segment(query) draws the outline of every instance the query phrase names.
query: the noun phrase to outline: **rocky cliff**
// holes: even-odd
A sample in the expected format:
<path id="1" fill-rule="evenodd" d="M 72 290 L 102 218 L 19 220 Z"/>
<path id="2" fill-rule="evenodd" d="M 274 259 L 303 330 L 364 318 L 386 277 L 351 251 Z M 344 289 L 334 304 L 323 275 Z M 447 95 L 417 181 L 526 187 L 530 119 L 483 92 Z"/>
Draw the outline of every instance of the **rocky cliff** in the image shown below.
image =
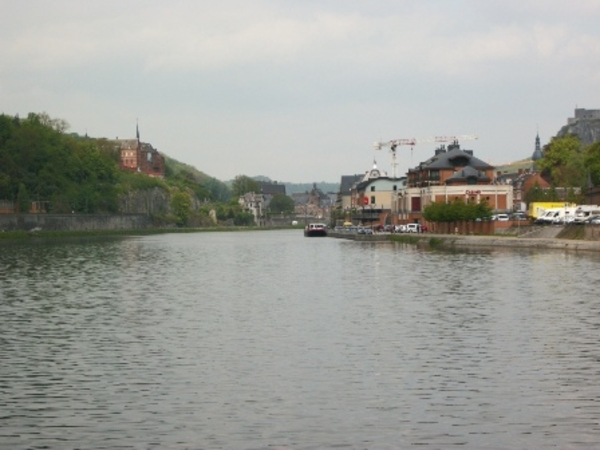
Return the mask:
<path id="1" fill-rule="evenodd" d="M 147 190 L 141 190 L 131 191 L 119 197 L 119 213 L 132 214 L 165 215 L 170 212 L 170 196 L 168 192 L 159 188 L 155 188 Z"/>
<path id="2" fill-rule="evenodd" d="M 570 123 L 562 127 L 557 134 L 557 137 L 563 137 L 568 134 L 572 134 L 578 136 L 583 146 L 591 145 L 596 142 L 600 141 L 600 118 L 595 118 L 591 119 L 580 119 L 574 120 Z"/>

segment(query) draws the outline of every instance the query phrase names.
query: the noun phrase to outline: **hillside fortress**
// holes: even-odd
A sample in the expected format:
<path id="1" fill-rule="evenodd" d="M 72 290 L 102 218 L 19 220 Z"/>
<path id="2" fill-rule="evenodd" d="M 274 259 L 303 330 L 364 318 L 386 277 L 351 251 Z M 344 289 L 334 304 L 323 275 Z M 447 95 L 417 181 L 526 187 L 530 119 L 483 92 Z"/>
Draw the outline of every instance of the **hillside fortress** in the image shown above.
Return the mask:
<path id="1" fill-rule="evenodd" d="M 591 145 L 596 142 L 600 141 L 600 109 L 591 110 L 582 108 L 576 108 L 575 111 L 574 117 L 568 118 L 567 125 L 563 126 L 557 134 L 557 137 L 563 137 L 569 134 L 572 134 L 578 136 L 583 146 Z"/>
<path id="2" fill-rule="evenodd" d="M 568 118 L 568 125 L 574 124 L 579 120 L 585 120 L 600 119 L 600 109 L 590 110 L 585 109 L 581 108 L 575 108 L 575 114 L 573 118 Z"/>

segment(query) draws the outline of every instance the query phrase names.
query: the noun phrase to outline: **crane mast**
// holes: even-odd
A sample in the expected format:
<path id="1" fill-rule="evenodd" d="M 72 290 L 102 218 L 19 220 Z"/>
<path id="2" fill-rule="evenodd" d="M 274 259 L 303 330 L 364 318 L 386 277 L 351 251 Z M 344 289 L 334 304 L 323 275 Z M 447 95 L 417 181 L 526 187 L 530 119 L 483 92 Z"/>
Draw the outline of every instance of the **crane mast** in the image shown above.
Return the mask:
<path id="1" fill-rule="evenodd" d="M 396 150 L 398 146 L 410 146 L 411 148 L 419 144 L 435 142 L 435 143 L 450 142 L 457 142 L 463 140 L 476 140 L 478 137 L 472 134 L 470 135 L 442 136 L 419 138 L 397 139 L 385 142 L 380 141 L 374 143 L 374 150 L 380 150 L 384 147 L 389 147 L 392 158 L 392 169 L 393 177 L 397 179 L 397 165 L 398 167 Z"/>

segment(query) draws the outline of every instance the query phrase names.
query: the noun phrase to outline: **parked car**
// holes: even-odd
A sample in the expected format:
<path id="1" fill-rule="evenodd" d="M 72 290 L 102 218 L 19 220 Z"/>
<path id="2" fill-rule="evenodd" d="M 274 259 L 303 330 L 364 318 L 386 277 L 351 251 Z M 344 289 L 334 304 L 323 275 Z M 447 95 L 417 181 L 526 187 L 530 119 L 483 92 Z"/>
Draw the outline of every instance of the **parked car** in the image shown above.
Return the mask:
<path id="1" fill-rule="evenodd" d="M 357 231 L 358 234 L 372 235 L 373 234 L 373 230 L 371 228 L 367 227 L 359 227 Z"/>
<path id="2" fill-rule="evenodd" d="M 526 214 L 521 212 L 517 212 L 513 214 L 512 215 L 512 220 L 517 220 L 519 221 L 523 220 L 527 220 L 528 218 Z"/>
<path id="3" fill-rule="evenodd" d="M 509 215 L 507 214 L 497 214 L 495 220 L 500 221 L 509 221 L 510 219 Z"/>

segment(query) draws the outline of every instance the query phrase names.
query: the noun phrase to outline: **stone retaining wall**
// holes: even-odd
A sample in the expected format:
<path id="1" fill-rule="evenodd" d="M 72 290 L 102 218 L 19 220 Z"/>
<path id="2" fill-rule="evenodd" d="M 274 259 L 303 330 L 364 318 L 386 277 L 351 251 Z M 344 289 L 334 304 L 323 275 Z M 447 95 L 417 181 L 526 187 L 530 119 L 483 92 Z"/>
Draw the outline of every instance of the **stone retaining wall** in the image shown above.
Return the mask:
<path id="1" fill-rule="evenodd" d="M 139 214 L 123 214 L 119 215 L 99 214 L 2 214 L 0 217 L 0 231 L 94 231 L 117 230 L 144 229 L 151 227 L 151 221 L 149 215 Z"/>

